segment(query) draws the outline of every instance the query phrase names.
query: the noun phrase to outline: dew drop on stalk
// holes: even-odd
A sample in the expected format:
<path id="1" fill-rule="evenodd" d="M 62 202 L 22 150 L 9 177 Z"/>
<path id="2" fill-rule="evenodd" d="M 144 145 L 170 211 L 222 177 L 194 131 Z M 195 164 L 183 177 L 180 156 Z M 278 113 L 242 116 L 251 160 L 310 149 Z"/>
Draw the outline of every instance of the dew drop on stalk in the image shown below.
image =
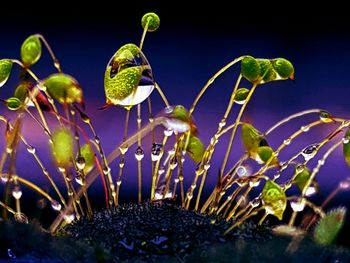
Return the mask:
<path id="1" fill-rule="evenodd" d="M 153 143 L 151 150 L 151 158 L 153 162 L 154 162 L 158 161 L 160 157 L 160 153 L 163 145 L 158 143 Z"/>
<path id="2" fill-rule="evenodd" d="M 76 165 L 78 169 L 79 170 L 83 170 L 85 168 L 86 164 L 85 158 L 82 156 L 78 156 L 75 161 Z"/>
<path id="3" fill-rule="evenodd" d="M 304 210 L 305 206 L 305 200 L 303 199 L 299 200 L 299 199 L 295 201 L 290 201 L 290 205 L 292 208 L 294 212 L 300 212 Z"/>
<path id="4" fill-rule="evenodd" d="M 173 135 L 173 130 L 171 129 L 164 129 L 164 136 L 169 137 Z"/>
<path id="5" fill-rule="evenodd" d="M 19 186 L 15 186 L 13 190 L 12 191 L 12 196 L 17 200 L 19 200 L 21 198 L 22 194 L 21 188 Z"/>
<path id="6" fill-rule="evenodd" d="M 116 184 L 118 185 L 116 186 L 120 186 L 122 182 L 121 180 L 118 180 Z"/>
<path id="7" fill-rule="evenodd" d="M 181 163 L 184 163 L 185 162 L 185 158 L 183 157 L 181 157 Z"/>
<path id="8" fill-rule="evenodd" d="M 111 168 L 108 166 L 107 166 L 103 168 L 103 173 L 104 175 L 108 175 L 111 171 Z"/>
<path id="9" fill-rule="evenodd" d="M 168 151 L 168 155 L 171 156 L 175 154 L 175 149 L 171 148 L 173 149 L 171 149 Z"/>
<path id="10" fill-rule="evenodd" d="M 122 168 L 126 165 L 125 164 L 124 160 L 121 159 L 119 163 L 119 168 L 122 169 L 124 169 Z"/>
<path id="11" fill-rule="evenodd" d="M 348 137 L 343 137 L 342 140 L 343 144 L 348 144 L 350 142 L 350 138 Z"/>
<path id="12" fill-rule="evenodd" d="M 325 160 L 324 159 L 320 159 L 319 161 L 318 159 L 318 163 L 321 167 L 322 166 L 325 164 Z"/>
<path id="13" fill-rule="evenodd" d="M 75 178 L 76 183 L 77 183 L 82 186 L 84 185 L 82 176 L 81 175 L 77 175 Z"/>
<path id="14" fill-rule="evenodd" d="M 307 126 L 301 126 L 300 130 L 301 128 L 301 131 L 305 132 L 308 132 L 310 128 Z"/>
<path id="15" fill-rule="evenodd" d="M 156 200 L 162 200 L 163 198 L 163 194 L 158 192 L 156 192 L 154 198 Z"/>
<path id="16" fill-rule="evenodd" d="M 309 146 L 308 146 L 305 148 L 304 149 L 301 154 L 302 154 L 303 158 L 304 156 L 305 161 L 307 161 L 313 158 L 316 154 L 318 150 L 319 145 L 318 144 L 314 144 Z"/>
<path id="17" fill-rule="evenodd" d="M 164 166 L 160 166 L 158 170 L 158 174 L 161 175 L 165 173 L 165 167 Z"/>
<path id="18" fill-rule="evenodd" d="M 298 164 L 296 167 L 296 170 L 295 170 L 297 174 L 298 174 L 304 171 L 305 167 L 306 166 L 302 164 Z"/>
<path id="19" fill-rule="evenodd" d="M 16 256 L 16 255 L 12 249 L 8 248 L 7 250 L 7 254 L 10 259 L 14 261 L 15 261 L 17 257 Z"/>
<path id="20" fill-rule="evenodd" d="M 196 184 L 191 184 L 191 188 L 193 191 L 196 187 Z"/>
<path id="21" fill-rule="evenodd" d="M 252 187 L 258 187 L 260 184 L 260 180 L 250 180 L 249 182 L 249 186 Z"/>
<path id="22" fill-rule="evenodd" d="M 179 178 L 175 178 L 174 181 L 175 183 L 179 183 Z"/>
<path id="23" fill-rule="evenodd" d="M 94 140 L 96 144 L 100 145 L 98 144 L 100 144 L 100 140 L 98 136 L 95 136 Z"/>
<path id="24" fill-rule="evenodd" d="M 3 175 L 2 173 L 0 177 L 2 182 L 4 183 L 8 182 L 9 178 L 9 175 L 7 173 L 3 173 Z"/>
<path id="25" fill-rule="evenodd" d="M 74 213 L 70 214 L 66 214 L 63 216 L 66 223 L 69 224 L 73 222 L 75 218 L 75 217 Z"/>
<path id="26" fill-rule="evenodd" d="M 128 150 L 128 145 L 124 144 L 120 146 L 119 149 L 122 155 L 126 155 L 125 154 Z"/>
<path id="27" fill-rule="evenodd" d="M 13 150 L 11 147 L 6 147 L 6 152 L 9 154 L 11 154 Z"/>
<path id="28" fill-rule="evenodd" d="M 204 166 L 204 170 L 208 171 L 209 170 L 211 165 L 208 163 L 207 162 Z"/>
<path id="29" fill-rule="evenodd" d="M 332 116 L 329 112 L 322 110 L 319 113 L 319 117 L 322 122 L 327 123 L 334 121 L 332 120 Z"/>
<path id="30" fill-rule="evenodd" d="M 31 154 L 35 154 L 36 150 L 35 148 L 29 145 L 27 148 L 27 151 Z"/>
<path id="31" fill-rule="evenodd" d="M 188 200 L 191 200 L 193 198 L 193 194 L 189 193 L 187 195 Z"/>
<path id="32" fill-rule="evenodd" d="M 313 195 L 317 192 L 317 189 L 313 186 L 309 186 L 306 191 L 305 194 L 305 196 L 309 197 Z"/>
<path id="33" fill-rule="evenodd" d="M 237 180 L 236 182 L 239 187 L 242 187 L 246 185 L 246 181 L 244 180 Z"/>
<path id="34" fill-rule="evenodd" d="M 343 190 L 347 190 L 350 189 L 350 177 L 348 177 L 348 178 L 344 180 L 339 183 L 339 188 Z"/>
<path id="35" fill-rule="evenodd" d="M 173 170 L 177 167 L 178 163 L 176 157 L 175 157 L 171 159 L 170 164 L 170 169 Z"/>
<path id="36" fill-rule="evenodd" d="M 254 198 L 249 204 L 254 208 L 258 207 L 260 204 L 260 198 Z"/>
<path id="37" fill-rule="evenodd" d="M 67 170 L 63 167 L 58 167 L 58 171 L 61 173 L 65 173 L 66 171 Z"/>
<path id="38" fill-rule="evenodd" d="M 59 211 L 60 211 L 62 207 L 60 203 L 58 201 L 54 200 L 51 202 L 51 206 L 54 210 Z"/>
<path id="39" fill-rule="evenodd" d="M 237 174 L 240 178 L 241 177 L 247 176 L 248 172 L 246 167 L 244 166 L 238 166 L 237 169 Z"/>
<path id="40" fill-rule="evenodd" d="M 283 142 L 283 144 L 287 146 L 288 145 L 290 145 L 291 141 L 290 139 L 285 139 Z"/>
<path id="41" fill-rule="evenodd" d="M 165 198 L 169 198 L 167 199 L 173 198 L 173 193 L 171 192 L 167 192 L 164 197 Z"/>
<path id="42" fill-rule="evenodd" d="M 219 124 L 219 127 L 222 128 L 226 125 L 226 119 L 222 119 Z"/>
<path id="43" fill-rule="evenodd" d="M 138 146 L 135 152 L 135 157 L 137 161 L 141 161 L 144 157 L 144 153 L 143 149 L 139 146 Z"/>

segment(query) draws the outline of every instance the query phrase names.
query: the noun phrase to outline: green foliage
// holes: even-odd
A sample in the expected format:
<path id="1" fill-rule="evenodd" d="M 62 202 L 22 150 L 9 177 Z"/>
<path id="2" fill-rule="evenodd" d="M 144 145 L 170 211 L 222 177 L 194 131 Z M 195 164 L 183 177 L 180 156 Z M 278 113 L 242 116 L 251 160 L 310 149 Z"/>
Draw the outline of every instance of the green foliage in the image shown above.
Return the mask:
<path id="1" fill-rule="evenodd" d="M 18 98 L 22 103 L 24 103 L 28 96 L 28 90 L 32 85 L 32 83 L 28 81 L 22 81 L 16 88 L 14 92 L 14 97 Z"/>
<path id="2" fill-rule="evenodd" d="M 322 218 L 319 221 L 316 226 L 314 230 L 314 239 L 318 244 L 323 245 L 328 245 L 332 244 L 335 240 L 344 223 L 345 218 L 346 210 L 344 207 L 340 207 L 329 212 Z"/>
<path id="3" fill-rule="evenodd" d="M 276 183 L 270 180 L 268 180 L 265 185 L 262 191 L 262 198 L 266 207 L 266 211 L 268 214 L 272 214 L 278 218 L 280 220 L 282 220 L 284 211 L 285 211 L 287 205 L 287 201 L 285 193 L 281 187 Z"/>
<path id="4" fill-rule="evenodd" d="M 253 83 L 257 82 L 259 80 L 260 76 L 260 66 L 258 62 L 254 57 L 250 56 L 246 56 L 242 59 L 241 64 L 241 74 L 249 81 Z"/>
<path id="5" fill-rule="evenodd" d="M 36 35 L 31 35 L 24 41 L 21 47 L 21 58 L 24 65 L 28 67 L 34 64 L 40 59 L 42 51 L 41 43 L 39 37 Z"/>
<path id="6" fill-rule="evenodd" d="M 302 164 L 297 164 L 299 165 L 296 165 L 294 172 L 296 175 L 294 181 L 300 190 L 300 191 L 304 191 L 303 190 L 310 177 L 311 173 L 309 169 L 309 168 Z"/>
<path id="7" fill-rule="evenodd" d="M 158 15 L 152 12 L 148 12 L 150 13 L 147 13 L 142 17 L 141 22 L 142 27 L 145 28 L 145 27 L 148 22 L 148 26 L 147 31 L 151 32 L 156 31 L 159 27 L 160 23 L 160 19 Z"/>
<path id="8" fill-rule="evenodd" d="M 17 98 L 15 97 L 11 97 L 6 100 L 6 104 L 9 110 L 13 110 L 14 111 L 19 109 L 23 106 L 22 102 Z"/>
<path id="9" fill-rule="evenodd" d="M 190 135 L 188 144 L 186 150 L 190 158 L 197 163 L 201 162 L 203 158 L 205 152 L 205 148 L 202 141 L 197 137 L 193 135 Z M 185 143 L 186 139 L 186 137 L 185 135 L 185 140 L 182 142 Z M 185 146 L 184 144 L 183 148 Z"/>
<path id="10" fill-rule="evenodd" d="M 344 140 L 345 138 L 345 140 L 343 144 L 343 152 L 345 160 L 349 167 L 350 167 L 350 130 L 349 128 L 345 134 Z"/>
<path id="11" fill-rule="evenodd" d="M 85 166 L 83 170 L 85 175 L 89 173 L 93 168 L 95 164 L 95 155 L 89 144 L 85 144 L 80 148 L 81 155 L 85 160 Z"/>
<path id="12" fill-rule="evenodd" d="M 70 130 L 69 130 L 65 128 L 58 128 L 52 135 L 51 139 L 51 143 L 50 143 L 52 155 L 58 167 L 67 167 L 71 166 L 72 162 L 73 152 L 73 137 Z"/>
<path id="13" fill-rule="evenodd" d="M 71 76 L 66 74 L 60 73 L 56 73 L 51 75 L 47 78 L 43 82 L 47 89 L 47 90 L 52 98 L 56 99 L 59 103 L 64 104 L 70 104 L 75 102 L 80 103 L 83 101 L 83 93 L 77 81 Z"/>
<path id="14" fill-rule="evenodd" d="M 278 160 L 276 156 L 274 156 L 274 152 L 272 148 L 268 146 L 262 146 L 257 149 L 257 153 L 262 163 L 266 163 L 272 156 L 272 161 L 269 163 L 272 165 L 278 164 Z"/>
<path id="15" fill-rule="evenodd" d="M 9 77 L 10 76 L 13 64 L 13 62 L 9 59 L 1 59 L 0 62 L 0 87 L 1 87 L 5 84 Z"/>

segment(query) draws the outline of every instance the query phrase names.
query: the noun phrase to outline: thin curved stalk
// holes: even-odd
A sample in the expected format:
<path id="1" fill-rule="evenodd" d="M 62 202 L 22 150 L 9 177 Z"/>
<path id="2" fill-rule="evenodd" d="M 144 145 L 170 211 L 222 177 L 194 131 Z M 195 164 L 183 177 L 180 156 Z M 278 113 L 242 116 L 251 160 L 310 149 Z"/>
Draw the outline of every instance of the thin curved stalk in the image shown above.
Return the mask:
<path id="1" fill-rule="evenodd" d="M 57 71 L 61 73 L 62 72 L 61 67 L 59 61 L 56 57 L 53 51 L 48 43 L 44 37 L 40 34 L 35 34 L 35 36 L 36 36 L 43 42 L 46 47 L 48 51 L 49 52 L 54 64 L 54 66 L 57 70 Z"/>

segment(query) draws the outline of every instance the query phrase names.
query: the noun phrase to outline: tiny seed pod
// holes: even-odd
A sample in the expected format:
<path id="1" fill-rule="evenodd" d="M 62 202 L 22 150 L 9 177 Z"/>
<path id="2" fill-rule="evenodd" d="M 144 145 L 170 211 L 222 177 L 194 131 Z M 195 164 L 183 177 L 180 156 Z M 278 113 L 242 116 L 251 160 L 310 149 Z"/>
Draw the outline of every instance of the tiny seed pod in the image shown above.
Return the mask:
<path id="1" fill-rule="evenodd" d="M 79 103 L 83 103 L 83 95 L 82 90 L 77 81 L 71 76 L 66 74 L 61 73 L 57 73 L 51 75 L 47 78 L 43 82 L 47 89 L 47 90 L 52 98 L 56 99 L 59 103 L 64 104 L 70 104 L 75 102 Z"/>
<path id="2" fill-rule="evenodd" d="M 18 98 L 14 97 L 11 97 L 6 100 L 6 105 L 9 110 L 15 111 L 21 108 L 22 108 L 23 104 L 22 103 Z"/>
<path id="3" fill-rule="evenodd" d="M 295 167 L 294 173 L 296 174 L 294 181 L 300 190 L 300 191 L 304 191 L 303 190 L 310 177 L 311 173 L 309 169 L 309 168 L 302 164 L 297 164 Z"/>
<path id="4" fill-rule="evenodd" d="M 33 84 L 29 81 L 22 81 L 16 88 L 14 92 L 14 97 L 18 98 L 22 103 L 26 103 L 25 102 L 28 97 L 28 90 L 32 88 L 33 86 Z"/>
<path id="5" fill-rule="evenodd" d="M 275 216 L 280 220 L 282 220 L 284 211 L 285 211 L 287 205 L 287 201 L 285 193 L 281 187 L 276 183 L 270 180 L 268 180 L 265 185 L 262 191 L 262 197 L 264 204 L 266 207 L 266 212 Z"/>
<path id="6" fill-rule="evenodd" d="M 188 132 L 186 131 L 191 131 L 191 134 L 196 134 L 197 132 L 197 128 L 191 117 L 185 107 L 181 105 L 177 105 L 175 106 L 170 106 L 165 108 L 161 114 L 165 119 L 163 123 L 162 123 L 165 127 L 166 129 L 175 131 L 181 133 Z"/>
<path id="7" fill-rule="evenodd" d="M 277 78 L 276 72 L 273 67 L 271 61 L 267 59 L 257 59 L 258 62 L 260 67 L 260 77 L 259 75 L 260 82 L 258 83 L 265 83 L 276 80 Z"/>
<path id="8" fill-rule="evenodd" d="M 275 58 L 277 59 L 272 59 L 271 62 L 274 69 L 277 73 L 281 79 L 294 79 L 294 67 L 292 63 L 288 60 L 283 58 Z"/>
<path id="9" fill-rule="evenodd" d="M 245 101 L 248 95 L 249 91 L 249 89 L 245 88 L 238 88 L 236 92 L 234 97 L 234 101 L 238 104 L 244 104 Z"/>
<path id="10" fill-rule="evenodd" d="M 198 137 L 191 135 L 190 136 L 189 141 L 186 150 L 190 158 L 197 163 L 201 162 L 203 158 L 205 152 L 205 148 L 202 142 Z M 187 143 L 186 142 L 186 138 L 183 142 L 183 144 Z M 183 145 L 183 149 L 185 146 L 185 145 Z"/>
<path id="11" fill-rule="evenodd" d="M 148 26 L 147 31 L 150 32 L 156 31 L 159 27 L 160 23 L 160 19 L 158 15 L 152 12 L 148 12 L 150 13 L 147 13 L 142 17 L 141 22 L 142 28 L 145 28 L 148 22 Z"/>
<path id="12" fill-rule="evenodd" d="M 89 144 L 85 144 L 80 148 L 81 155 L 85 160 L 85 166 L 83 170 L 85 175 L 89 173 L 93 168 L 95 163 L 95 155 Z"/>
<path id="13" fill-rule="evenodd" d="M 257 153 L 259 161 L 257 162 L 261 161 L 261 163 L 266 163 L 273 155 L 272 161 L 269 163 L 272 165 L 278 164 L 278 160 L 277 157 L 274 156 L 274 152 L 272 148 L 268 146 L 262 146 L 257 149 Z"/>
<path id="14" fill-rule="evenodd" d="M 34 64 L 40 59 L 42 51 L 41 43 L 39 37 L 35 35 L 31 35 L 24 41 L 21 47 L 21 59 L 24 65 L 26 66 L 30 66 Z"/>
<path id="15" fill-rule="evenodd" d="M 348 166 L 350 167 L 350 144 L 349 140 L 345 140 L 345 142 L 343 144 L 343 152 L 345 160 Z M 344 138 L 350 138 L 350 130 L 349 128 L 345 134 Z"/>
<path id="16" fill-rule="evenodd" d="M 71 166 L 72 162 L 73 154 L 73 137 L 69 129 L 63 128 L 61 128 L 57 130 L 52 134 L 52 143 L 50 144 L 53 157 L 58 167 L 64 167 Z"/>
<path id="17" fill-rule="evenodd" d="M 13 62 L 9 59 L 1 59 L 0 62 L 0 87 L 2 87 L 7 81 L 10 75 L 12 70 Z"/>
<path id="18" fill-rule="evenodd" d="M 258 62 L 254 57 L 250 56 L 246 56 L 242 59 L 241 64 L 241 73 L 244 78 L 253 83 L 254 83 L 259 80 L 260 76 L 260 66 Z"/>
<path id="19" fill-rule="evenodd" d="M 245 149 L 251 156 L 255 154 L 256 153 L 259 146 L 267 146 L 267 143 L 262 133 L 260 132 L 254 127 L 250 124 L 246 123 L 242 123 L 242 129 L 241 138 L 243 145 Z M 266 142 L 266 145 L 262 145 L 259 143 L 263 142 L 261 141 Z"/>

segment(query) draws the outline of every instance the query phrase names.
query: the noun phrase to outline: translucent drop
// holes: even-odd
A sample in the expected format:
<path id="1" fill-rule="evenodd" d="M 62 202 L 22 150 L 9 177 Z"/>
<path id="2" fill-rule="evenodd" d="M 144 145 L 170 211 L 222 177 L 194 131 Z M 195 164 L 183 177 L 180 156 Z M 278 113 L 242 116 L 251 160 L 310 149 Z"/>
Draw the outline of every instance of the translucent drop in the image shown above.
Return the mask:
<path id="1" fill-rule="evenodd" d="M 78 169 L 79 170 L 83 170 L 85 168 L 86 164 L 85 158 L 82 156 L 78 156 L 75 161 L 76 165 Z"/>
<path id="2" fill-rule="evenodd" d="M 282 171 L 288 168 L 288 162 L 284 162 L 281 166 L 280 170 Z"/>
<path id="3" fill-rule="evenodd" d="M 13 251 L 12 249 L 7 249 L 7 254 L 10 259 L 15 261 L 16 259 L 16 255 Z"/>
<path id="4" fill-rule="evenodd" d="M 330 113 L 326 111 L 323 110 L 319 112 L 319 117 L 322 122 L 327 123 L 332 122 L 332 118 Z"/>
<path id="5" fill-rule="evenodd" d="M 103 173 L 104 175 L 108 175 L 111 171 L 111 168 L 108 166 L 107 166 L 103 168 Z"/>
<path id="6" fill-rule="evenodd" d="M 296 173 L 298 174 L 304 171 L 305 167 L 305 165 L 301 164 L 300 164 L 296 166 Z"/>
<path id="7" fill-rule="evenodd" d="M 306 132 L 308 132 L 310 128 L 309 126 L 301 126 L 300 130 L 301 128 L 301 131 Z"/>
<path id="8" fill-rule="evenodd" d="M 60 211 L 62 207 L 60 203 L 58 201 L 54 200 L 51 202 L 51 206 L 54 210 L 59 211 Z"/>
<path id="9" fill-rule="evenodd" d="M 307 161 L 311 159 L 315 156 L 318 150 L 318 144 L 314 144 L 314 145 L 307 146 L 302 152 L 301 154 L 302 154 L 306 162 Z"/>
<path id="10" fill-rule="evenodd" d="M 185 162 L 185 158 L 183 157 L 181 157 L 181 163 L 184 163 Z"/>
<path id="11" fill-rule="evenodd" d="M 153 117 L 149 117 L 149 119 L 148 119 L 150 123 L 153 123 L 154 119 Z"/>
<path id="12" fill-rule="evenodd" d="M 227 198 L 227 200 L 231 200 L 233 196 L 231 195 L 230 194 Z"/>
<path id="13" fill-rule="evenodd" d="M 21 198 L 22 194 L 22 192 L 19 186 L 15 186 L 13 190 L 12 191 L 12 196 L 17 200 L 19 200 Z"/>
<path id="14" fill-rule="evenodd" d="M 151 158 L 153 162 L 154 160 L 154 162 L 159 160 L 160 158 L 160 153 L 163 145 L 158 143 L 153 143 L 151 150 Z"/>
<path id="15" fill-rule="evenodd" d="M 343 145 L 344 144 L 348 144 L 350 140 L 350 138 L 349 137 L 346 137 L 342 138 Z"/>
<path id="16" fill-rule="evenodd" d="M 10 154 L 12 153 L 13 149 L 9 147 L 7 147 L 6 150 L 7 153 Z"/>
<path id="17" fill-rule="evenodd" d="M 252 180 L 250 181 L 249 182 L 249 186 L 252 187 L 258 187 L 260 183 L 260 180 Z"/>
<path id="18" fill-rule="evenodd" d="M 196 187 L 196 184 L 191 184 L 191 188 L 193 191 Z"/>
<path id="19" fill-rule="evenodd" d="M 306 191 L 305 194 L 305 196 L 309 197 L 315 194 L 317 190 L 316 189 L 314 186 L 309 186 Z"/>
<path id="20" fill-rule="evenodd" d="M 240 203 L 239 206 L 242 207 L 246 205 L 247 203 L 247 197 L 246 199 L 243 195 L 239 195 L 237 198 L 238 202 Z"/>
<path id="21" fill-rule="evenodd" d="M 179 183 L 179 178 L 175 178 L 174 181 L 175 183 Z"/>
<path id="22" fill-rule="evenodd" d="M 125 164 L 124 160 L 120 160 L 119 164 L 119 168 L 122 169 L 124 169 L 122 168 L 126 165 Z"/>
<path id="23" fill-rule="evenodd" d="M 141 120 L 142 122 L 141 118 L 137 118 L 137 123 L 140 124 L 141 124 Z"/>
<path id="24" fill-rule="evenodd" d="M 178 163 L 176 159 L 177 158 L 172 158 L 170 162 L 170 169 L 173 170 L 177 167 Z"/>
<path id="25" fill-rule="evenodd" d="M 158 174 L 161 175 L 165 173 L 165 167 L 164 166 L 160 166 L 158 170 Z"/>
<path id="26" fill-rule="evenodd" d="M 292 142 L 291 141 L 290 139 L 287 139 L 283 141 L 283 144 L 287 146 L 288 145 Z"/>
<path id="27" fill-rule="evenodd" d="M 318 164 L 321 166 L 325 164 L 325 160 L 324 159 L 320 159 L 319 161 L 318 159 Z"/>
<path id="28" fill-rule="evenodd" d="M 172 149 L 168 151 L 168 155 L 172 156 L 173 155 L 175 154 L 175 149 Z"/>
<path id="29" fill-rule="evenodd" d="M 235 103 L 239 105 L 243 105 L 244 104 L 246 100 L 234 100 Z"/>
<path id="30" fill-rule="evenodd" d="M 169 199 L 173 198 L 173 193 L 171 192 L 167 192 L 164 197 L 164 198 L 168 198 Z"/>
<path id="31" fill-rule="evenodd" d="M 65 222 L 68 224 L 72 223 L 74 221 L 75 217 L 74 213 L 70 214 L 65 214 L 64 217 Z"/>
<path id="32" fill-rule="evenodd" d="M 226 125 L 226 120 L 224 119 L 222 119 L 219 124 L 219 127 L 222 128 Z"/>
<path id="33" fill-rule="evenodd" d="M 237 174 L 240 178 L 241 177 L 247 176 L 248 170 L 247 172 L 247 168 L 244 166 L 238 166 L 237 169 Z"/>
<path id="34" fill-rule="evenodd" d="M 65 173 L 66 171 L 67 170 L 63 167 L 58 167 L 58 171 L 62 173 Z"/>
<path id="35" fill-rule="evenodd" d="M 141 161 L 144 157 L 144 153 L 143 149 L 139 146 L 138 146 L 135 152 L 135 157 L 137 161 Z"/>
<path id="36" fill-rule="evenodd" d="M 292 201 L 290 202 L 291 208 L 292 208 L 294 212 L 300 212 L 304 210 L 305 206 L 305 201 L 303 200 L 299 200 L 297 201 Z"/>
<path id="37" fill-rule="evenodd" d="M 204 169 L 201 165 L 197 167 L 195 172 L 197 177 L 198 176 L 199 176 L 203 174 L 204 173 Z"/>
<path id="38" fill-rule="evenodd" d="M 2 182 L 4 183 L 8 182 L 9 178 L 9 175 L 5 173 L 6 174 L 1 174 L 1 178 L 0 176 Z"/>
<path id="39" fill-rule="evenodd" d="M 122 182 L 123 181 L 119 180 L 117 182 L 117 186 L 120 186 Z"/>
<path id="40" fill-rule="evenodd" d="M 240 180 L 236 181 L 236 182 L 239 187 L 242 187 L 246 185 L 246 183 L 243 179 L 242 181 Z"/>
<path id="41" fill-rule="evenodd" d="M 68 194 L 68 196 L 72 197 L 73 195 L 73 191 L 71 190 L 69 190 L 67 194 Z"/>
<path id="42" fill-rule="evenodd" d="M 164 129 L 164 136 L 169 137 L 173 135 L 173 130 L 171 129 Z"/>
<path id="43" fill-rule="evenodd" d="M 126 145 L 121 145 L 119 148 L 120 151 L 122 155 L 126 155 L 125 154 L 128 150 L 128 146 Z"/>
<path id="44" fill-rule="evenodd" d="M 98 136 L 95 136 L 94 141 L 97 142 L 95 143 L 99 145 L 100 144 L 100 140 Z"/>
<path id="45" fill-rule="evenodd" d="M 163 199 L 163 194 L 156 192 L 154 198 L 155 200 L 159 200 Z"/>
<path id="46" fill-rule="evenodd" d="M 254 208 L 258 207 L 260 204 L 260 198 L 257 198 L 253 199 L 251 202 L 250 200 L 250 205 Z"/>
<path id="47" fill-rule="evenodd" d="M 84 185 L 82 176 L 78 175 L 75 177 L 75 181 L 80 185 L 83 186 Z"/>
<path id="48" fill-rule="evenodd" d="M 226 192 L 225 191 L 221 191 L 220 194 L 220 196 L 224 196 Z"/>
<path id="49" fill-rule="evenodd" d="M 282 174 L 278 173 L 274 175 L 274 180 L 277 180 L 281 175 Z"/>
<path id="50" fill-rule="evenodd" d="M 213 137 L 212 137 L 210 141 L 210 144 L 213 145 L 217 144 L 218 143 L 218 139 L 217 139 Z"/>
<path id="51" fill-rule="evenodd" d="M 347 180 L 341 181 L 339 184 L 339 188 L 343 190 L 347 190 L 350 189 L 350 181 L 348 178 Z"/>
<path id="52" fill-rule="evenodd" d="M 208 171 L 210 167 L 210 164 L 208 163 L 204 165 L 204 170 Z"/>
<path id="53" fill-rule="evenodd" d="M 34 147 L 30 146 L 29 147 L 28 145 L 27 150 L 30 154 L 35 154 L 36 150 Z"/>

